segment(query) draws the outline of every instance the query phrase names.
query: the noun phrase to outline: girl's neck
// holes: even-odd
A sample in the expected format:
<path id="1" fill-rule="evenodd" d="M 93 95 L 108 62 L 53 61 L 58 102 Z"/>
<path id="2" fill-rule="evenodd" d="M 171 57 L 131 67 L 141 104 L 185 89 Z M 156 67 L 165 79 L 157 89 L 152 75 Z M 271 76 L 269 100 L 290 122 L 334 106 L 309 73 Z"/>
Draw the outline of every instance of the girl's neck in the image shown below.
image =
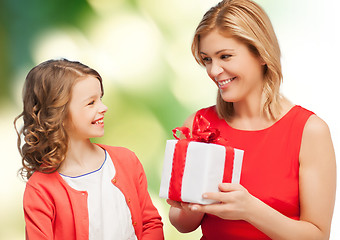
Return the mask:
<path id="1" fill-rule="evenodd" d="M 83 141 L 77 140 L 72 140 L 72 138 L 69 142 L 68 146 L 68 150 L 66 155 L 66 159 L 68 158 L 79 163 L 82 163 L 84 160 L 84 156 L 86 156 L 88 155 L 96 149 L 95 145 L 88 139 Z"/>
<path id="2" fill-rule="evenodd" d="M 90 142 L 90 139 L 81 141 L 77 140 L 72 140 L 72 138 L 69 142 L 65 160 L 62 163 L 58 171 L 63 174 L 70 176 L 78 176 L 98 169 L 101 165 L 105 159 L 105 152 L 98 146 Z"/>

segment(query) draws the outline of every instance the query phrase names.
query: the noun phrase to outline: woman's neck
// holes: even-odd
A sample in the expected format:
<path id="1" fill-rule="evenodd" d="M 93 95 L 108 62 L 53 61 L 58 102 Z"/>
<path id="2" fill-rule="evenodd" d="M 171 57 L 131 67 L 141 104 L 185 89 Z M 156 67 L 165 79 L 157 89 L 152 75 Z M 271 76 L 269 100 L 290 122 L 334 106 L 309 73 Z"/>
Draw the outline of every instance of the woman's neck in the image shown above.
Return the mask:
<path id="1" fill-rule="evenodd" d="M 289 111 L 293 105 L 293 104 L 284 98 L 283 98 L 281 102 L 282 109 L 277 119 L 269 118 L 267 114 L 264 114 L 263 109 L 263 102 L 259 99 L 251 101 L 234 103 L 233 108 L 234 106 L 234 115 L 228 122 L 229 125 L 234 128 L 244 130 L 259 130 L 264 129 L 272 125 Z"/>

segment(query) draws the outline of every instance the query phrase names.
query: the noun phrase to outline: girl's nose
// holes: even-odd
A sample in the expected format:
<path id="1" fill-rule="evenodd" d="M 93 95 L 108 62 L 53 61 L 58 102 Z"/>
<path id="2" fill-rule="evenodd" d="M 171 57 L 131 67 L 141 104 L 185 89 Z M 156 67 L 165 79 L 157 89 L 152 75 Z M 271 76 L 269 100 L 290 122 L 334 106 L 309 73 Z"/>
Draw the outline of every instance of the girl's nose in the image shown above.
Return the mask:
<path id="1" fill-rule="evenodd" d="M 108 108 L 105 104 L 102 103 L 102 106 L 100 108 L 100 113 L 104 114 L 105 113 L 107 112 Z"/>

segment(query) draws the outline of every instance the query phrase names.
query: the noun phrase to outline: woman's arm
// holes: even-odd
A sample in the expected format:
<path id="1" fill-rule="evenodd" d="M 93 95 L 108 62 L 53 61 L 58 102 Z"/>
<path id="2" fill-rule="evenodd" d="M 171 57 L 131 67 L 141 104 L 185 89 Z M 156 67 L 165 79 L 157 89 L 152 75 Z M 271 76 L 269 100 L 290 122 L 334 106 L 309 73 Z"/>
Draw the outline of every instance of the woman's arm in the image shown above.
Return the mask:
<path id="1" fill-rule="evenodd" d="M 330 230 L 335 201 L 336 185 L 336 165 L 334 149 L 329 129 L 326 123 L 321 119 L 314 115 L 307 121 L 303 135 L 300 153 L 300 180 L 300 213 L 301 221 L 310 222 L 316 228 L 316 232 L 319 232 L 320 239 L 328 239 Z"/>
<path id="2" fill-rule="evenodd" d="M 192 232 L 200 226 L 204 213 L 191 211 L 188 206 L 190 204 L 186 203 L 181 203 L 171 200 L 167 200 L 168 204 L 172 205 L 171 206 L 169 213 L 169 218 L 171 223 L 179 232 L 184 233 Z"/>
<path id="3" fill-rule="evenodd" d="M 235 184 L 220 184 L 220 193 L 207 193 L 204 197 L 220 201 L 222 203 L 203 206 L 195 204 L 191 204 L 189 208 L 195 211 L 213 214 L 225 219 L 235 220 L 240 219 L 247 221 L 253 225 L 272 239 L 297 239 L 302 240 L 325 239 L 329 239 L 331 223 L 335 200 L 336 178 L 336 170 L 335 155 L 329 130 L 327 124 L 313 114 L 307 122 L 303 134 L 300 152 L 300 173 L 299 177 L 300 187 L 300 220 L 293 220 L 283 215 L 248 193 L 241 185 Z"/>
<path id="4" fill-rule="evenodd" d="M 315 115 L 312 115 L 306 123 L 302 138 L 300 153 L 300 168 L 299 172 L 300 196 L 300 221 L 295 221 L 281 216 L 277 213 L 272 213 L 273 217 L 269 218 L 268 220 L 262 219 L 263 223 L 254 221 L 253 224 L 266 233 L 274 239 L 329 239 L 331 223 L 335 200 L 336 178 L 336 172 L 335 155 L 330 133 L 327 124 Z M 266 206 L 261 207 L 270 215 L 270 209 L 266 210 Z M 270 224 L 271 227 L 264 226 L 265 221 Z"/>

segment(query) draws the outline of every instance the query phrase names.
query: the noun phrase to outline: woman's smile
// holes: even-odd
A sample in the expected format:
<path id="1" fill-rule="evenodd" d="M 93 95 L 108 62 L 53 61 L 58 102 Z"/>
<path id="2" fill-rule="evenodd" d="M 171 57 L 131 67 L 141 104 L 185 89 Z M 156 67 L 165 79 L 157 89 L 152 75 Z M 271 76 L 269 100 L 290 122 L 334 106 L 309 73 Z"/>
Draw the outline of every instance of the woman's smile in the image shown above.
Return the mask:
<path id="1" fill-rule="evenodd" d="M 230 82 L 236 79 L 236 77 L 232 77 L 234 78 L 225 79 L 227 80 L 216 81 L 217 83 L 219 88 L 222 89 L 226 88 Z"/>

